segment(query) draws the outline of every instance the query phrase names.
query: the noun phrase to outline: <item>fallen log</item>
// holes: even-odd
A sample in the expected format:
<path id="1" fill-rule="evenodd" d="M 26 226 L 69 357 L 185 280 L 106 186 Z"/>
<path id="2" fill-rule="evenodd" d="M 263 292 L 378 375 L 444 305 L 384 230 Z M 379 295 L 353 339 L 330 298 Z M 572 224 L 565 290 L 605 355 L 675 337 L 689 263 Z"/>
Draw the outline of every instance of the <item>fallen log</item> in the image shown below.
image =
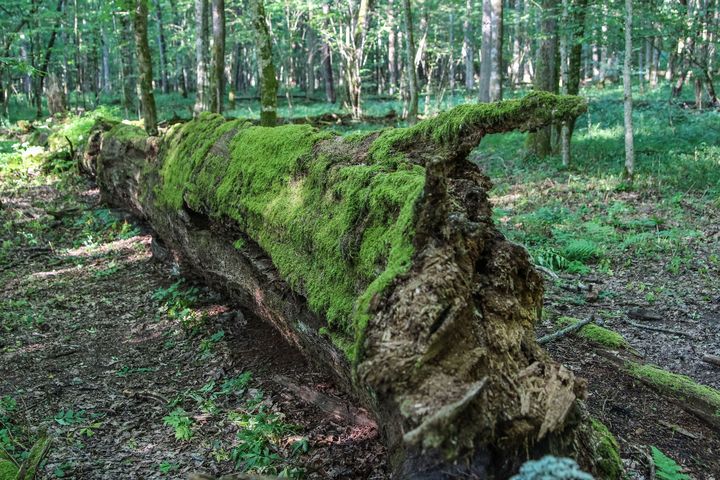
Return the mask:
<path id="1" fill-rule="evenodd" d="M 309 358 L 330 370 L 338 382 L 376 416 L 390 453 L 391 468 L 397 478 L 508 478 L 525 459 L 549 453 L 571 455 L 602 478 L 619 478 L 619 473 L 600 461 L 607 441 L 593 431 L 580 401 L 585 388 L 570 371 L 552 361 L 535 340 L 533 327 L 542 303 L 543 284 L 524 249 L 506 240 L 493 224 L 488 196 L 490 181 L 467 157 L 485 135 L 513 130 L 529 131 L 579 114 L 586 108 L 582 99 L 535 92 L 521 100 L 461 106 L 409 128 L 341 136 L 302 125 L 268 128 L 209 114 L 170 129 L 162 138 L 148 137 L 138 128 L 126 125 L 106 126 L 91 137 L 81 168 L 95 176 L 105 202 L 127 208 L 148 221 L 184 265 L 227 292 L 262 319 L 270 322 Z"/>

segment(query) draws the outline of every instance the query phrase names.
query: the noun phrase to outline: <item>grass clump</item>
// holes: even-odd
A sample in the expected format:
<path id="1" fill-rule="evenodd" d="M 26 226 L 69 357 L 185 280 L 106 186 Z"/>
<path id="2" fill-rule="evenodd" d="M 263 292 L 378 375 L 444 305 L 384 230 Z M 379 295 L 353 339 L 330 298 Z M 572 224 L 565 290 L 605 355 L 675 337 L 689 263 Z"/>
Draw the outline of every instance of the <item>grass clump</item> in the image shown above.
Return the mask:
<path id="1" fill-rule="evenodd" d="M 595 445 L 595 462 L 600 478 L 613 480 L 622 478 L 624 470 L 619 451 L 619 445 L 613 434 L 609 430 L 603 423 L 596 419 L 592 418 L 590 424 Z"/>
<path id="2" fill-rule="evenodd" d="M 624 349 L 629 348 L 629 345 L 624 337 L 619 333 L 609 329 L 591 323 L 582 327 L 576 334 L 592 342 L 597 343 L 606 347 L 614 349 Z M 568 326 L 578 323 L 580 320 L 570 317 L 559 317 L 556 322 L 560 326 Z"/>
<path id="3" fill-rule="evenodd" d="M 713 388 L 698 383 L 686 376 L 673 373 L 653 365 L 643 365 L 633 362 L 626 362 L 626 369 L 631 375 L 639 379 L 647 382 L 662 390 L 668 390 L 676 394 L 681 397 L 694 397 L 709 405 L 713 409 L 716 416 L 720 416 L 720 391 Z"/>

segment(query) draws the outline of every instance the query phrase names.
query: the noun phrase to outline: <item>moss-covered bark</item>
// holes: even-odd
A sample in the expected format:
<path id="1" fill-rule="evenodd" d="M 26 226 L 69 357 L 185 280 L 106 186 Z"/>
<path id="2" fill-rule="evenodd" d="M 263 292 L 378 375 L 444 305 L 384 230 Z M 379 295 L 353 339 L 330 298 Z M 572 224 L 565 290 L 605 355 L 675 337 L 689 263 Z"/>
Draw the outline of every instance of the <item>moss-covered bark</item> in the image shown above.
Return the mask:
<path id="1" fill-rule="evenodd" d="M 314 360 L 327 366 L 378 417 L 391 452 L 393 468 L 401 478 L 449 478 L 452 474 L 504 479 L 528 457 L 550 452 L 573 453 L 586 467 L 592 465 L 592 431 L 578 401 L 584 391 L 571 372 L 554 363 L 535 343 L 533 325 L 541 305 L 542 285 L 524 249 L 505 240 L 493 225 L 487 193 L 491 183 L 466 157 L 485 134 L 517 129 L 530 130 L 580 113 L 585 105 L 579 98 L 537 94 L 493 105 L 464 105 L 407 129 L 339 136 L 301 125 L 265 128 L 211 114 L 172 129 L 161 141 L 145 139 L 141 132 L 120 125 L 105 134 L 96 161 L 97 178 L 105 199 L 129 207 L 147 218 L 163 239 L 178 252 L 184 262 L 212 282 L 222 286 L 251 311 L 270 322 Z"/>

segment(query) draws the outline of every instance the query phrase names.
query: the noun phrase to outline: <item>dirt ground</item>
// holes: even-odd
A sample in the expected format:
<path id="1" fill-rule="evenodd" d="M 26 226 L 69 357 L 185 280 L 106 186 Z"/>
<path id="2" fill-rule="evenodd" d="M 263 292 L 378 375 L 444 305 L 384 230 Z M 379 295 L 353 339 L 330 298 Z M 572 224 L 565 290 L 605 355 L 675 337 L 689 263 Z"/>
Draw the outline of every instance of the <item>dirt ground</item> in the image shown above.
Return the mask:
<path id="1" fill-rule="evenodd" d="M 152 295 L 178 281 L 171 268 L 152 259 L 150 235 L 140 227 L 125 223 L 121 212 L 102 211 L 96 190 L 83 183 L 75 185 L 70 196 L 42 183 L 29 189 L 4 190 L 0 196 L 2 222 L 12 222 L 15 232 L 34 232 L 38 245 L 12 247 L 0 265 L 0 298 L 4 320 L 0 321 L 0 397 L 11 396 L 18 402 L 16 413 L 31 433 L 46 431 L 55 438 L 41 478 L 118 479 L 186 478 L 190 472 L 225 474 L 234 471 L 233 448 L 242 443 L 237 437 L 240 421 L 254 422 L 283 425 L 260 446 L 244 454 L 237 466 L 271 464 L 257 470 L 307 478 L 386 478 L 384 450 L 374 426 L 346 420 L 300 398 L 294 385 L 304 386 L 335 406 L 347 404 L 344 395 L 320 372 L 309 364 L 270 327 L 244 314 L 213 292 L 200 287 L 191 311 L 203 324 L 189 333 Z M 179 440 L 164 419 L 177 406 L 187 412 L 193 433 L 189 440 Z M 245 389 L 214 397 L 207 385 L 218 385 L 249 371 L 252 377 Z M 99 213 L 92 218 L 83 213 L 88 208 Z M 50 241 L 51 249 L 40 246 Z"/>

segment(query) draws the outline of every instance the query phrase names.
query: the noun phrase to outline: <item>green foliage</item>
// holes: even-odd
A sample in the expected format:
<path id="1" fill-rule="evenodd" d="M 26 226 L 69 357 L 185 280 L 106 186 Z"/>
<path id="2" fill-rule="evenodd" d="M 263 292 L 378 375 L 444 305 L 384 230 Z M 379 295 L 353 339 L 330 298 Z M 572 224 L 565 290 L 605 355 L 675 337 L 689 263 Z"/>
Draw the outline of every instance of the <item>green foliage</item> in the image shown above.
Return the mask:
<path id="1" fill-rule="evenodd" d="M 167 416 L 163 417 L 164 424 L 173 428 L 175 437 L 177 440 L 184 441 L 190 440 L 194 434 L 192 429 L 193 423 L 186 411 L 178 406 L 171 412 Z"/>
<path id="2" fill-rule="evenodd" d="M 65 426 L 69 426 L 85 422 L 86 421 L 85 412 L 84 410 L 62 409 L 55 415 L 54 420 L 58 425 Z"/>
<path id="3" fill-rule="evenodd" d="M 183 328 L 187 331 L 194 333 L 200 329 L 204 322 L 204 317 L 190 309 L 199 299 L 199 290 L 193 286 L 185 288 L 183 280 L 179 280 L 167 288 L 159 288 L 152 294 L 152 298 L 162 304 L 162 309 L 167 313 L 169 317 L 179 320 Z"/>
<path id="4" fill-rule="evenodd" d="M 663 480 L 689 480 L 692 478 L 682 472 L 682 469 L 674 460 L 667 456 L 655 446 L 651 446 L 651 450 L 653 461 L 655 465 L 655 472 L 658 479 Z"/>

